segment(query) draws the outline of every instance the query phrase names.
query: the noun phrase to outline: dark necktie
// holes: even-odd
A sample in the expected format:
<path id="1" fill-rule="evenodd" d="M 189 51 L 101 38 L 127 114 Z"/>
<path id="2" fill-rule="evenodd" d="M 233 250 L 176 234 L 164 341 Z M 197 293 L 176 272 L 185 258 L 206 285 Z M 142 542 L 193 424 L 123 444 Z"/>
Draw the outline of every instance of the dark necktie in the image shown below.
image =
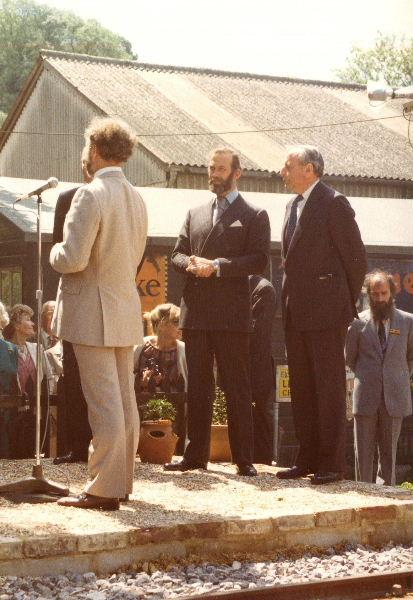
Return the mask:
<path id="1" fill-rule="evenodd" d="M 387 346 L 387 343 L 385 329 L 384 324 L 382 320 L 380 320 L 378 324 L 378 335 L 383 355 L 385 354 Z"/>
<path id="2" fill-rule="evenodd" d="M 292 204 L 289 218 L 285 234 L 285 254 L 287 254 L 297 223 L 298 207 L 299 202 L 304 199 L 302 195 L 298 195 L 294 200 Z"/>
<path id="3" fill-rule="evenodd" d="M 214 213 L 213 225 L 215 225 L 218 220 L 222 217 L 222 215 L 228 206 L 228 202 L 227 198 L 220 198 L 219 200 L 218 196 L 216 200 L 217 205 L 216 209 Z"/>

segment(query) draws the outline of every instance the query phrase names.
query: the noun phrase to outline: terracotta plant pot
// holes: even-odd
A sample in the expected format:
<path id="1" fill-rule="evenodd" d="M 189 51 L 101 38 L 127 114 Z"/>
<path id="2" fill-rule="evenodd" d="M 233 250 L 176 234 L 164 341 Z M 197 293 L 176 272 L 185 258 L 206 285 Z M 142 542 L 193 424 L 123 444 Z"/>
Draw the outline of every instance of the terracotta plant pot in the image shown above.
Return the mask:
<path id="1" fill-rule="evenodd" d="M 138 449 L 138 453 L 142 462 L 157 464 L 162 464 L 171 461 L 179 437 L 172 431 L 172 421 L 168 420 L 159 420 L 157 421 L 143 421 L 141 424 L 139 445 Z"/>
<path id="2" fill-rule="evenodd" d="M 210 453 L 210 462 L 231 462 L 232 458 L 228 435 L 228 425 L 212 425 L 211 428 Z"/>

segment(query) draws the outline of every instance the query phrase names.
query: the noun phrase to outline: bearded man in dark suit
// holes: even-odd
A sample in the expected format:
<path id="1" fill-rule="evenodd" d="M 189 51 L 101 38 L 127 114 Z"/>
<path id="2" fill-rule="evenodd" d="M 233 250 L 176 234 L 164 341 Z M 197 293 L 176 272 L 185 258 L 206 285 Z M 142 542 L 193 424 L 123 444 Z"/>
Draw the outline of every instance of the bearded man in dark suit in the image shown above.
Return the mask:
<path id="1" fill-rule="evenodd" d="M 296 465 L 290 469 L 276 473 L 281 479 L 292 479 L 313 474 L 312 484 L 323 484 L 340 480 L 345 469 L 346 415 L 346 391 L 344 345 L 347 326 L 357 315 L 355 304 L 360 293 L 367 268 L 365 251 L 353 210 L 345 197 L 320 181 L 324 168 L 324 161 L 319 151 L 314 146 L 298 146 L 290 150 L 281 174 L 288 189 L 298 195 L 287 204 L 282 236 L 282 256 L 284 271 L 282 290 L 282 304 L 295 431 L 300 445 Z"/>
<path id="2" fill-rule="evenodd" d="M 252 326 L 249 275 L 262 273 L 268 262 L 270 243 L 270 227 L 267 213 L 247 203 L 237 191 L 237 182 L 241 175 L 239 156 L 228 147 L 212 151 L 208 168 L 210 189 L 217 197 L 189 211 L 172 255 L 172 263 L 176 270 L 187 276 L 182 300 L 180 325 L 183 331 L 188 369 L 188 442 L 182 462 L 164 465 L 167 471 L 184 471 L 207 467 L 213 399 L 212 390 L 214 357 L 216 361 L 227 403 L 229 436 L 233 461 L 237 466 L 237 474 L 254 477 L 257 473 L 253 465 L 253 434 L 249 362 L 249 337 Z"/>

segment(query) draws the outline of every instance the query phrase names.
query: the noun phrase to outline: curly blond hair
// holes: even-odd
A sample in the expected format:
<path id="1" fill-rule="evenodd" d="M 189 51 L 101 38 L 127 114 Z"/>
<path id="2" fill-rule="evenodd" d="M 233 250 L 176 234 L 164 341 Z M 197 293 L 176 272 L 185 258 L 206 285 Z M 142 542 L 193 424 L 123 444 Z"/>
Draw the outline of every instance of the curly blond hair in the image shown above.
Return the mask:
<path id="1" fill-rule="evenodd" d="M 134 149 L 138 142 L 137 137 L 127 123 L 119 119 L 107 117 L 95 117 L 85 131 L 86 146 L 94 146 L 102 159 L 109 161 L 122 162 L 126 162 L 132 154 Z"/>

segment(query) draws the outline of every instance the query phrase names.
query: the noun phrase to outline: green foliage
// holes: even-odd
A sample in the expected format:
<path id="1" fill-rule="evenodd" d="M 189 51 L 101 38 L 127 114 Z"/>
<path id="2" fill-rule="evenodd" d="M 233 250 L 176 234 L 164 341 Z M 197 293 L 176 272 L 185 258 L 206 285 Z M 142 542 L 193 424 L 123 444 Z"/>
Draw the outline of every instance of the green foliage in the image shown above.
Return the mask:
<path id="1" fill-rule="evenodd" d="M 176 414 L 176 410 L 173 404 L 164 397 L 158 397 L 150 400 L 143 407 L 143 420 L 147 421 L 150 420 L 169 420 L 174 421 Z"/>
<path id="2" fill-rule="evenodd" d="M 404 488 L 405 489 L 413 491 L 413 483 L 409 482 L 405 481 L 407 482 L 403 482 L 400 487 Z"/>
<path id="3" fill-rule="evenodd" d="M 215 398 L 213 406 L 213 412 L 212 423 L 215 425 L 223 425 L 227 424 L 227 411 L 226 400 L 224 392 L 217 386 L 215 389 Z"/>
<path id="4" fill-rule="evenodd" d="M 5 120 L 7 116 L 8 115 L 4 112 L 0 111 L 0 127 L 1 127 Z"/>
<path id="5" fill-rule="evenodd" d="M 347 82 L 365 84 L 369 80 L 379 80 L 382 76 L 388 84 L 393 87 L 401 87 L 411 85 L 413 77 L 413 38 L 408 39 L 402 38 L 398 39 L 395 35 L 385 35 L 379 32 L 372 49 L 365 49 L 355 46 L 352 49 L 348 58 L 346 67 L 336 71 L 340 81 Z"/>
<path id="6" fill-rule="evenodd" d="M 60 10 L 28 0 L 0 0 L 0 111 L 7 112 L 10 108 L 37 59 L 40 49 L 49 49 L 124 59 L 136 59 L 129 41 L 105 28 L 94 20 L 83 20 L 72 12 Z"/>

